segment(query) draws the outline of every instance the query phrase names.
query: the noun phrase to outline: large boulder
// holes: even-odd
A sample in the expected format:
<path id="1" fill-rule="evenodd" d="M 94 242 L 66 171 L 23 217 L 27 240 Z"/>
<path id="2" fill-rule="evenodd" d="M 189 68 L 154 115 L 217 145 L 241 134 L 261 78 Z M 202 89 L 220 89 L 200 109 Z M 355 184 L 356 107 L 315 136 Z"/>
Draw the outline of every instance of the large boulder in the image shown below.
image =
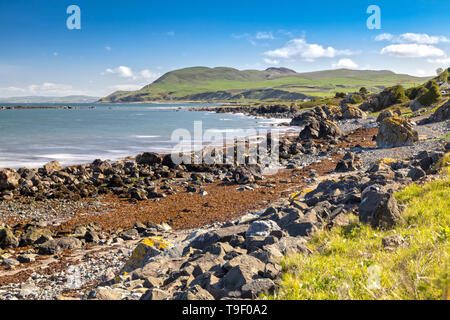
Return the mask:
<path id="1" fill-rule="evenodd" d="M 243 224 L 241 225 L 233 226 L 221 228 L 219 229 L 201 233 L 195 232 L 188 237 L 193 240 L 190 241 L 190 247 L 203 250 L 209 246 L 217 242 L 228 242 L 235 236 L 244 236 L 248 228 L 248 225 Z"/>
<path id="2" fill-rule="evenodd" d="M 337 164 L 335 170 L 337 172 L 343 172 L 354 171 L 362 165 L 361 160 L 359 156 L 353 153 L 349 152 L 347 152 L 344 156 Z"/>
<path id="3" fill-rule="evenodd" d="M 246 237 L 265 237 L 269 236 L 272 231 L 276 231 L 281 229 L 280 228 L 277 223 L 272 220 L 266 220 L 268 221 L 261 220 L 257 220 L 259 221 L 254 221 L 247 230 L 246 233 Z"/>
<path id="4" fill-rule="evenodd" d="M 173 246 L 171 243 L 165 240 L 160 237 L 155 236 L 151 236 L 141 240 L 133 251 L 131 255 L 126 262 L 123 268 L 123 272 L 129 272 L 138 268 L 142 268 L 146 263 L 151 258 L 157 255 Z"/>
<path id="5" fill-rule="evenodd" d="M 39 252 L 39 254 L 50 255 L 57 254 L 62 252 L 68 250 L 78 249 L 82 247 L 82 243 L 79 239 L 72 237 L 63 237 L 65 238 L 60 238 L 55 240 L 51 240 L 44 243 L 38 246 Z"/>
<path id="6" fill-rule="evenodd" d="M 142 154 L 140 154 L 136 156 L 136 162 L 141 165 L 147 165 L 152 166 L 156 164 L 160 164 L 162 161 L 158 154 L 151 152 L 145 152 Z"/>
<path id="7" fill-rule="evenodd" d="M 13 248 L 17 247 L 19 244 L 19 240 L 14 234 L 11 229 L 7 228 L 9 227 L 3 227 L 5 228 L 0 228 L 0 249 Z"/>
<path id="8" fill-rule="evenodd" d="M 338 126 L 333 122 L 329 120 L 324 120 L 320 119 L 318 120 L 314 118 L 310 118 L 304 129 L 300 132 L 299 136 L 301 140 L 310 139 L 334 139 L 341 136 L 342 133 Z"/>
<path id="9" fill-rule="evenodd" d="M 403 118 L 395 116 L 397 117 L 390 117 L 386 118 L 381 122 L 376 140 L 378 147 L 395 147 L 408 145 L 412 145 L 413 143 L 418 141 L 418 132 L 412 128 L 411 123 L 407 120 Z"/>
<path id="10" fill-rule="evenodd" d="M 450 119 L 450 99 L 449 101 L 440 107 L 431 115 L 429 119 L 430 119 L 429 122 L 438 122 L 448 120 Z"/>
<path id="11" fill-rule="evenodd" d="M 414 112 L 415 112 L 421 109 L 426 108 L 426 107 L 421 104 L 418 100 L 416 100 L 412 101 L 409 105 L 410 109 Z"/>
<path id="12" fill-rule="evenodd" d="M 312 110 L 306 110 L 306 111 L 299 113 L 293 117 L 295 118 L 291 119 L 290 126 L 302 126 L 311 118 L 317 117 L 314 111 Z"/>
<path id="13" fill-rule="evenodd" d="M 15 170 L 11 169 L 0 169 L 0 191 L 10 190 L 14 190 L 18 185 L 20 177 Z"/>
<path id="14" fill-rule="evenodd" d="M 57 171 L 63 170 L 63 168 L 61 165 L 59 161 L 51 161 L 43 166 L 42 170 L 44 174 L 49 175 L 50 175 Z"/>
<path id="15" fill-rule="evenodd" d="M 238 184 L 247 184 L 255 182 L 255 178 L 254 175 L 250 169 L 244 166 L 238 166 L 233 172 L 233 180 Z"/>
<path id="16" fill-rule="evenodd" d="M 342 114 L 341 119 L 363 119 L 367 116 L 365 112 L 360 109 L 356 107 L 352 106 L 343 105 L 341 108 L 341 110 Z"/>
<path id="17" fill-rule="evenodd" d="M 253 256 L 247 255 L 240 255 L 226 262 L 223 268 L 228 271 L 222 280 L 222 285 L 226 291 L 232 291 L 241 290 L 242 286 L 243 286 L 249 283 L 253 280 L 260 278 L 260 275 L 264 273 L 265 268 L 265 264 L 261 261 Z"/>
<path id="18" fill-rule="evenodd" d="M 24 246 L 41 244 L 54 239 L 52 237 L 52 233 L 49 229 L 43 228 L 29 227 L 26 231 L 22 236 L 21 239 L 21 245 Z"/>
<path id="19" fill-rule="evenodd" d="M 390 110 L 385 110 L 381 112 L 380 113 L 376 120 L 376 122 L 381 123 L 385 118 L 394 117 L 397 115 L 395 113 Z"/>
<path id="20" fill-rule="evenodd" d="M 391 193 L 383 191 L 380 186 L 372 185 L 364 190 L 361 196 L 362 200 L 359 206 L 359 220 L 364 223 L 370 224 L 372 227 L 377 228 L 388 229 L 393 227 L 404 219 L 403 218 L 396 200 Z"/>

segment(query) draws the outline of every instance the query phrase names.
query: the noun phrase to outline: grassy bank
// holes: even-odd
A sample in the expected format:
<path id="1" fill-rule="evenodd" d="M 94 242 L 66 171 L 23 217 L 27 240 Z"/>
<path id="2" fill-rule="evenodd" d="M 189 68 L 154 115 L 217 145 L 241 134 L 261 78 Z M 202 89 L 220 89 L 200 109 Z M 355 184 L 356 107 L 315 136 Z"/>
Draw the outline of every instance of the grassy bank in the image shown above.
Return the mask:
<path id="1" fill-rule="evenodd" d="M 441 163 L 440 179 L 433 181 L 421 186 L 414 183 L 395 195 L 396 199 L 406 206 L 404 213 L 406 219 L 404 224 L 388 231 L 376 230 L 366 225 L 359 223 L 357 217 L 352 217 L 350 226 L 337 228 L 330 231 L 321 231 L 311 240 L 310 246 L 316 252 L 308 256 L 301 254 L 285 257 L 282 262 L 284 275 L 280 289 L 271 296 L 265 296 L 266 299 L 450 299 L 448 274 L 450 259 L 449 240 L 450 232 L 450 156 L 449 153 Z M 382 238 L 391 235 L 401 235 L 406 242 L 401 246 L 390 250 L 385 249 L 382 244 Z"/>

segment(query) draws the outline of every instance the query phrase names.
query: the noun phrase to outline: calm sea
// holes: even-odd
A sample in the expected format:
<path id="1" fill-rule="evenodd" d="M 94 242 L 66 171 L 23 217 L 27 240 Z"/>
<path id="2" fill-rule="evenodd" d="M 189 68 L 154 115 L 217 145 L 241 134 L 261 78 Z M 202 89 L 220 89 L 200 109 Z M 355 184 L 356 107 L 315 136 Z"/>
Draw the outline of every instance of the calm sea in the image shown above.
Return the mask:
<path id="1" fill-rule="evenodd" d="M 243 130 L 254 128 L 258 130 L 266 130 L 278 121 L 252 118 L 237 114 L 218 114 L 211 112 L 192 112 L 187 109 L 194 106 L 206 106 L 206 104 L 69 104 L 76 109 L 0 110 L 0 168 L 39 167 L 50 161 L 57 160 L 64 165 L 70 165 L 90 162 L 97 158 L 115 160 L 147 151 L 167 153 L 178 143 L 171 140 L 172 132 L 177 129 L 185 129 L 193 134 L 195 121 L 202 121 L 203 130 L 209 129 L 226 134 L 240 136 Z M 24 106 L 64 106 L 64 104 L 20 104 Z"/>

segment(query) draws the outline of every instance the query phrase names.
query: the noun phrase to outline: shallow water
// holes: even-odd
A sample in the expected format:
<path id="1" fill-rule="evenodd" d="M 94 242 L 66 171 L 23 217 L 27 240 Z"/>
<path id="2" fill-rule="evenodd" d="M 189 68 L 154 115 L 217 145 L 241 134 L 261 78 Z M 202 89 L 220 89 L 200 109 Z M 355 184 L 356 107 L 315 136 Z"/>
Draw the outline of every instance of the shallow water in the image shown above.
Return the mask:
<path id="1" fill-rule="evenodd" d="M 211 112 L 192 112 L 187 109 L 194 106 L 206 106 L 206 104 L 70 104 L 74 109 L 0 110 L 0 168 L 39 167 L 50 161 L 57 160 L 66 165 L 90 162 L 97 158 L 115 160 L 147 151 L 169 153 L 178 142 L 171 140 L 172 132 L 177 129 L 187 129 L 193 136 L 194 128 L 194 121 L 202 121 L 203 132 L 208 129 L 213 134 L 221 133 L 228 138 L 235 136 L 248 135 L 244 130 L 253 128 L 260 132 L 268 129 L 281 120 L 251 118 L 240 114 L 218 114 Z M 25 106 L 65 106 L 62 104 L 21 104 Z M 284 127 L 276 130 L 288 130 Z M 193 144 L 193 149 L 199 144 Z M 91 110 L 89 106 L 96 106 Z"/>

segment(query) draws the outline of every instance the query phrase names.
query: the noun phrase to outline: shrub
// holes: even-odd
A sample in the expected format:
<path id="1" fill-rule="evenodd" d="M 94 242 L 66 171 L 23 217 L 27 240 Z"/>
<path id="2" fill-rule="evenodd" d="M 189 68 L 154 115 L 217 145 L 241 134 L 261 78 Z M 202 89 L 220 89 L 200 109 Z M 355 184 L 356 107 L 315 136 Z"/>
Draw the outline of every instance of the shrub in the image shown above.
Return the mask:
<path id="1" fill-rule="evenodd" d="M 415 99 L 425 93 L 424 92 L 423 89 L 425 88 L 421 86 L 417 87 L 413 87 L 406 90 L 405 89 L 405 94 L 410 100 L 414 100 Z"/>
<path id="2" fill-rule="evenodd" d="M 370 92 L 366 89 L 368 88 L 362 87 L 361 87 L 359 91 L 361 94 L 367 94 Z"/>
<path id="3" fill-rule="evenodd" d="M 358 94 L 352 94 L 350 97 L 349 101 L 351 104 L 355 104 L 362 103 L 364 100 L 362 96 Z"/>
<path id="4" fill-rule="evenodd" d="M 426 92 L 421 95 L 418 99 L 418 102 L 422 104 L 424 106 L 429 106 L 439 101 L 442 97 L 438 86 L 436 82 L 435 81 L 431 81 L 426 85 L 428 88 Z"/>
<path id="5" fill-rule="evenodd" d="M 336 92 L 335 97 L 338 98 L 344 98 L 346 97 L 346 93 L 342 92 Z"/>
<path id="6" fill-rule="evenodd" d="M 393 104 L 401 103 L 406 101 L 407 99 L 404 88 L 400 85 L 396 85 L 396 86 L 385 89 L 385 91 L 389 92 L 391 95 Z"/>
<path id="7" fill-rule="evenodd" d="M 448 81 L 448 79 L 450 75 L 448 70 L 447 69 L 445 70 L 438 75 L 437 80 L 439 82 Z"/>

